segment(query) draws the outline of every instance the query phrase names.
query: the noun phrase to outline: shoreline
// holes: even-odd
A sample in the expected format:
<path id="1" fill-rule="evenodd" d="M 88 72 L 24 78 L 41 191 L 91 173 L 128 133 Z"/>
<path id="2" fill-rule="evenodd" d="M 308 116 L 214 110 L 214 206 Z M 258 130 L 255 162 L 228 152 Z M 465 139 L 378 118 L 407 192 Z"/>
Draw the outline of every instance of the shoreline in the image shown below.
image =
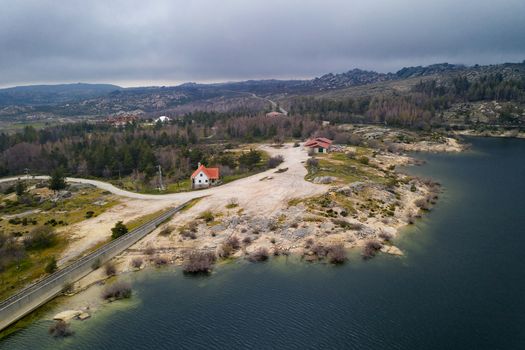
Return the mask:
<path id="1" fill-rule="evenodd" d="M 312 196 L 298 197 L 277 196 L 271 200 L 281 203 L 276 207 L 270 208 L 265 204 L 252 206 L 241 198 L 233 208 L 226 208 L 233 197 L 215 199 L 211 204 L 201 200 L 187 211 L 175 217 L 168 223 L 159 227 L 142 240 L 111 261 L 118 268 L 116 277 L 106 277 L 103 266 L 75 283 L 73 297 L 83 301 L 78 309 L 92 313 L 108 304 L 101 299 L 99 286 L 103 286 L 112 279 L 120 279 L 130 273 L 154 268 L 156 257 L 166 258 L 168 264 L 181 266 L 188 251 L 198 249 L 217 252 L 228 237 L 237 236 L 242 244 L 228 259 L 242 259 L 259 249 L 264 248 L 272 255 L 293 255 L 301 258 L 302 262 L 322 262 L 327 260 L 311 252 L 314 244 L 308 244 L 308 238 L 315 237 L 315 245 L 327 247 L 341 243 L 346 251 L 363 248 L 370 239 L 383 241 L 380 252 L 399 256 L 404 254 L 389 241 L 399 234 L 400 230 L 422 214 L 415 203 L 419 199 L 427 198 L 435 184 L 426 183 L 421 179 L 408 176 L 397 171 L 392 171 L 402 179 L 411 179 L 405 183 L 401 180 L 398 196 L 389 196 L 386 188 L 374 183 L 339 185 L 315 185 L 303 180 L 298 186 L 311 187 L 313 196 L 351 196 L 363 190 L 364 195 L 379 195 L 378 201 L 385 201 L 385 193 L 392 200 L 398 202 L 394 215 L 384 219 L 364 216 L 364 210 L 357 211 L 357 218 L 337 217 L 347 220 L 349 224 L 362 225 L 358 230 L 342 227 L 333 217 L 317 218 L 305 204 Z M 419 164 L 416 160 L 404 154 L 385 153 L 377 155 L 372 161 L 374 166 L 383 169 L 394 167 Z M 187 228 L 188 223 L 201 220 L 196 228 L 196 239 L 180 238 L 180 233 Z M 198 216 L 211 208 L 219 209 L 211 222 L 205 222 Z M 307 159 L 305 156 L 299 166 L 289 172 L 297 171 L 303 179 L 307 172 L 304 163 Z M 145 263 L 138 270 L 131 267 L 131 259 L 141 257 Z M 433 151 L 437 152 L 457 152 L 439 144 Z M 172 226 L 173 232 L 166 237 L 159 234 L 166 226 Z M 252 242 L 244 244 L 246 235 L 256 239 Z M 256 226 L 261 232 L 256 234 L 247 231 Z M 288 177 L 293 174 L 284 172 L 278 176 Z M 258 182 L 262 183 L 274 181 L 262 178 Z M 292 201 L 296 199 L 300 201 L 296 206 Z M 429 145 L 425 144 L 425 149 L 429 150 Z M 356 232 L 364 232 L 363 237 Z M 279 153 L 281 149 L 271 151 Z M 273 227 L 273 223 L 277 223 L 277 228 Z M 152 247 L 153 253 L 148 252 Z M 98 294 L 93 290 L 99 290 Z"/>

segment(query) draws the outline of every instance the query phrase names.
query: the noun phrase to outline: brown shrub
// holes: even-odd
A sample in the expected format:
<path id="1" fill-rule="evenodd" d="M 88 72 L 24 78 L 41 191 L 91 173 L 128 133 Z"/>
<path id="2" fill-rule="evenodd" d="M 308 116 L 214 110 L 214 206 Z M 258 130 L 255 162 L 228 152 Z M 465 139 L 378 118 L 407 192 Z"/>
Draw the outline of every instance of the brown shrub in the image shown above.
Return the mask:
<path id="1" fill-rule="evenodd" d="M 385 241 L 391 241 L 394 237 L 395 236 L 391 233 L 383 231 L 381 231 L 377 236 Z"/>
<path id="2" fill-rule="evenodd" d="M 197 238 L 196 233 L 194 231 L 190 230 L 187 230 L 185 229 L 181 231 L 180 234 L 183 238 L 189 238 L 193 240 Z"/>
<path id="3" fill-rule="evenodd" d="M 328 249 L 324 246 L 321 244 L 315 244 L 311 249 L 312 253 L 315 255 L 320 259 L 324 258 L 327 254 L 328 253 Z"/>
<path id="4" fill-rule="evenodd" d="M 338 245 L 333 245 L 328 248 L 328 261 L 333 264 L 340 264 L 344 263 L 347 259 L 346 254 L 346 252 L 343 245 L 341 244 L 336 244 Z"/>
<path id="5" fill-rule="evenodd" d="M 259 248 L 248 255 L 247 259 L 251 262 L 257 262 L 266 261 L 269 257 L 269 253 L 267 249 L 265 248 Z"/>
<path id="6" fill-rule="evenodd" d="M 233 254 L 234 252 L 240 248 L 240 244 L 239 239 L 235 236 L 231 236 L 224 243 L 223 242 L 219 248 L 218 253 L 219 257 L 223 258 L 227 258 Z"/>
<path id="7" fill-rule="evenodd" d="M 430 204 L 427 199 L 424 199 L 423 198 L 416 200 L 414 203 L 416 206 L 422 210 L 428 211 L 429 209 L 430 211 Z"/>
<path id="8" fill-rule="evenodd" d="M 216 258 L 215 254 L 208 252 L 192 251 L 186 258 L 186 260 L 183 266 L 183 272 L 188 274 L 192 274 L 209 273 L 212 269 L 215 262 Z"/>
<path id="9" fill-rule="evenodd" d="M 363 259 L 368 259 L 373 258 L 382 247 L 381 243 L 375 240 L 369 240 L 365 245 L 362 255 Z"/>
<path id="10" fill-rule="evenodd" d="M 155 252 L 155 250 L 152 245 L 148 245 L 145 250 L 146 251 L 144 251 L 146 255 L 150 255 L 150 256 L 154 254 Z"/>
<path id="11" fill-rule="evenodd" d="M 139 257 L 134 257 L 131 262 L 131 266 L 134 268 L 139 268 L 141 267 L 143 263 L 143 259 Z"/>
<path id="12" fill-rule="evenodd" d="M 159 233 L 160 236 L 168 236 L 173 232 L 174 228 L 171 226 L 165 226 Z"/>
<path id="13" fill-rule="evenodd" d="M 117 300 L 131 297 L 132 291 L 131 287 L 128 283 L 122 282 L 117 282 L 107 287 L 106 287 L 102 293 L 102 298 L 106 300 L 111 299 Z"/>
<path id="14" fill-rule="evenodd" d="M 74 334 L 74 332 L 70 329 L 69 324 L 62 320 L 60 320 L 56 322 L 49 328 L 49 333 L 54 337 L 66 337 L 70 336 Z"/>
<path id="15" fill-rule="evenodd" d="M 168 264 L 168 259 L 165 257 L 161 256 L 157 256 L 153 259 L 153 263 L 158 267 L 163 266 Z"/>
<path id="16" fill-rule="evenodd" d="M 284 159 L 282 155 L 276 155 L 278 156 L 274 156 L 268 159 L 267 166 L 267 167 L 271 169 L 276 167 L 284 161 Z"/>
<path id="17" fill-rule="evenodd" d="M 305 243 L 305 248 L 309 248 L 314 244 L 314 240 L 312 238 L 308 238 Z"/>
<path id="18" fill-rule="evenodd" d="M 105 274 L 108 276 L 112 276 L 116 275 L 116 268 L 114 264 L 110 262 L 108 262 L 105 266 Z"/>

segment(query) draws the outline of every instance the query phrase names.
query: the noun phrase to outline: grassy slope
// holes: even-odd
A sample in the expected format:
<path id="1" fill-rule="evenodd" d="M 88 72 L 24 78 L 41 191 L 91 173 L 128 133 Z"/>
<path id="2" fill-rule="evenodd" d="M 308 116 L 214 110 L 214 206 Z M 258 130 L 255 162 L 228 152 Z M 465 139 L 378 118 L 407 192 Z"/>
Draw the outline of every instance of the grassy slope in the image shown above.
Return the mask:
<path id="1" fill-rule="evenodd" d="M 35 207 L 22 206 L 10 208 L 9 214 L 23 213 L 30 209 L 39 209 L 43 211 L 26 217 L 37 221 L 37 225 L 29 224 L 25 226 L 21 224 L 14 225 L 4 218 L 0 222 L 0 231 L 22 237 L 27 234 L 34 228 L 52 219 L 59 223 L 61 221 L 65 224 L 57 224 L 54 228 L 61 228 L 55 245 L 46 249 L 27 252 L 26 256 L 17 263 L 10 264 L 5 271 L 0 273 L 0 300 L 13 294 L 31 282 L 45 274 L 44 268 L 52 257 L 58 257 L 67 246 L 68 236 L 67 226 L 82 221 L 86 219 L 86 212 L 93 211 L 93 216 L 97 216 L 119 202 L 115 196 L 109 195 L 98 189 L 86 189 L 73 193 L 73 197 L 61 200 L 54 206 L 49 200 Z M 92 203 L 101 200 L 106 202 L 100 206 Z M 1 213 L 5 215 L 7 210 L 2 209 Z"/>

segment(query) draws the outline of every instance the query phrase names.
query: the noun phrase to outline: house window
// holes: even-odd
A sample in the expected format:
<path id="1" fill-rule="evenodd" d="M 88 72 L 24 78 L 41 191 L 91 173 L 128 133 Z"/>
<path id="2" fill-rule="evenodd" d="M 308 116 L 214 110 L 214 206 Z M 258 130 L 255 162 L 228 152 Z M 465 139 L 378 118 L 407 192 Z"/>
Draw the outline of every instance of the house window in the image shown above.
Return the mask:
<path id="1" fill-rule="evenodd" d="M 205 180 L 206 183 L 208 183 L 208 180 Z"/>
<path id="2" fill-rule="evenodd" d="M 199 176 L 202 177 L 203 176 L 203 172 L 202 174 L 201 172 Z"/>

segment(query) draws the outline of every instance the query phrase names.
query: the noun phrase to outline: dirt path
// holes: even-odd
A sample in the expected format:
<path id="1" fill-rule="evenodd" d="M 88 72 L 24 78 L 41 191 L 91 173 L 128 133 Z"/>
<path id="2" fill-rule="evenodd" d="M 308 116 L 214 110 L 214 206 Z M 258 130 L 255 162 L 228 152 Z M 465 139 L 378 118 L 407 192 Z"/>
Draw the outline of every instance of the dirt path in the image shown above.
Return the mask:
<path id="1" fill-rule="evenodd" d="M 128 197 L 123 202 L 95 218 L 83 221 L 74 225 L 68 229 L 72 242 L 61 257 L 59 262 L 61 263 L 74 259 L 83 254 L 89 249 L 109 238 L 113 226 L 118 220 L 129 221 L 141 216 L 200 197 L 206 197 L 190 210 L 174 217 L 176 221 L 187 219 L 205 210 L 222 211 L 233 197 L 238 201 L 240 207 L 250 214 L 261 216 L 277 214 L 287 203 L 291 198 L 307 197 L 323 193 L 327 190 L 327 186 L 314 184 L 303 180 L 307 172 L 304 163 L 308 158 L 306 150 L 301 147 L 294 147 L 289 143 L 280 148 L 275 148 L 268 146 L 260 147 L 272 156 L 279 155 L 284 156 L 284 161 L 278 168 L 283 169 L 288 168 L 285 172 L 276 173 L 277 169 L 273 169 L 220 186 L 203 190 L 170 194 L 162 194 L 156 195 L 135 193 L 120 189 L 108 183 L 96 180 L 76 178 L 66 178 L 70 182 L 91 184 L 122 197 Z M 15 181 L 18 177 L 0 179 L 0 182 Z M 48 176 L 35 176 L 34 179 L 48 179 Z"/>
<path id="2" fill-rule="evenodd" d="M 268 209 L 266 204 L 274 204 L 274 199 L 283 199 L 295 195 L 299 196 L 318 193 L 318 190 L 323 191 L 323 187 L 304 181 L 304 177 L 307 173 L 303 163 L 308 157 L 306 151 L 301 147 L 293 147 L 289 143 L 278 149 L 263 145 L 261 149 L 267 152 L 272 156 L 281 154 L 284 158 L 284 162 L 278 168 L 289 168 L 285 173 L 275 173 L 276 168 L 220 186 L 203 190 L 168 194 L 143 194 L 131 192 L 118 188 L 112 184 L 97 180 L 77 178 L 67 178 L 67 182 L 90 184 L 119 196 L 136 199 L 171 201 L 177 204 L 199 197 L 210 196 L 225 198 L 237 197 L 238 199 L 251 207 L 256 207 L 264 210 Z M 25 178 L 21 176 L 0 179 L 0 183 Z M 33 179 L 49 179 L 49 176 L 34 176 Z M 272 178 L 261 182 L 261 178 Z M 260 204 L 254 203 L 255 198 Z"/>

